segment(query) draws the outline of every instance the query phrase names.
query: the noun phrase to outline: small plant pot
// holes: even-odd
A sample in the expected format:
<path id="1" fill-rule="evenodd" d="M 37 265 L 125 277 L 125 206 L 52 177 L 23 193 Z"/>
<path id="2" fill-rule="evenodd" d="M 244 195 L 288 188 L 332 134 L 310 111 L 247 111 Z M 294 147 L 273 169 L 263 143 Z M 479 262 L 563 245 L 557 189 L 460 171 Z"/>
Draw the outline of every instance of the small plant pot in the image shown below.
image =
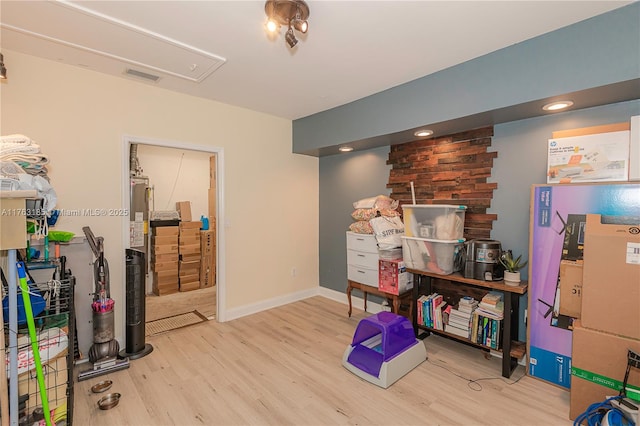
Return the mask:
<path id="1" fill-rule="evenodd" d="M 514 272 L 504 271 L 504 280 L 506 285 L 510 285 L 515 286 L 519 284 L 521 280 L 520 272 Z"/>

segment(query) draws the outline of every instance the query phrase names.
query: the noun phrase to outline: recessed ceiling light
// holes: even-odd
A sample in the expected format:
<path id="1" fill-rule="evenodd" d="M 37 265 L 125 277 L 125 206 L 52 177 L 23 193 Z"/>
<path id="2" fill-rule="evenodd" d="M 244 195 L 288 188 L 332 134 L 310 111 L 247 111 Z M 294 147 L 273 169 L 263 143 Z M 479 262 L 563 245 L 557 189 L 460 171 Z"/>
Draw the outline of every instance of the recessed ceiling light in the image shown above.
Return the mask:
<path id="1" fill-rule="evenodd" d="M 556 111 L 560 110 L 565 109 L 573 105 L 573 101 L 555 101 L 557 102 L 550 103 L 543 106 L 543 110 L 548 111 Z"/>
<path id="2" fill-rule="evenodd" d="M 353 148 L 349 146 L 341 146 L 340 148 L 339 146 L 339 151 L 342 152 L 349 152 L 353 151 Z"/>
<path id="3" fill-rule="evenodd" d="M 420 129 L 414 133 L 415 136 L 420 137 L 424 137 L 429 136 L 433 134 L 433 131 L 428 129 Z"/>

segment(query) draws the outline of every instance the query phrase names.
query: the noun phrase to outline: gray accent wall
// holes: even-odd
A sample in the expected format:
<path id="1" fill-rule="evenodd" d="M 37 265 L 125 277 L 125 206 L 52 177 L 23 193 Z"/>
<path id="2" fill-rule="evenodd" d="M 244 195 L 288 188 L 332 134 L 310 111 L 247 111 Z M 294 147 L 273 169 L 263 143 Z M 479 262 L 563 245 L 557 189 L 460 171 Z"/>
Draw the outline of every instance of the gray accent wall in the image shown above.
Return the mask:
<path id="1" fill-rule="evenodd" d="M 477 114 L 497 111 L 552 97 L 638 79 L 640 75 L 640 3 L 636 2 L 629 5 L 558 30 L 511 46 L 330 110 L 293 121 L 293 152 L 306 154 L 318 152 L 323 148 L 387 135 L 426 125 L 460 119 Z M 544 114 L 538 105 L 525 116 L 521 115 L 516 119 L 532 117 Z M 631 97 L 600 103 L 605 104 L 638 98 Z M 513 120 L 500 120 L 496 115 L 492 124 Z M 631 87 L 639 88 L 635 82 Z"/>
<path id="2" fill-rule="evenodd" d="M 628 121 L 631 116 L 640 115 L 640 102 L 637 96 L 640 84 L 640 1 L 524 42 L 506 48 L 336 108 L 293 121 L 293 152 L 314 155 L 344 143 L 350 143 L 358 149 L 369 149 L 347 154 L 320 156 L 320 286 L 345 292 L 347 284 L 345 234 L 351 221 L 352 203 L 360 198 L 390 193 L 386 187 L 390 167 L 386 163 L 393 134 L 433 123 L 452 121 L 463 123 L 466 117 L 477 116 L 487 120 L 477 127 L 494 124 L 493 150 L 498 152 L 490 182 L 499 182 L 489 213 L 498 214 L 491 237 L 501 241 L 503 247 L 528 257 L 529 205 L 531 185 L 546 183 L 547 141 L 555 131 Z M 607 100 L 591 103 L 568 112 L 551 114 L 543 112 L 536 101 L 582 91 L 582 96 L 593 97 L 618 90 L 624 82 L 629 93 L 627 97 L 611 97 Z M 521 340 L 525 340 L 524 312 L 528 301 L 524 295 L 521 299 Z M 524 104 L 537 107 L 513 118 L 503 111 L 522 109 Z"/>
<path id="3" fill-rule="evenodd" d="M 512 249 L 515 254 L 523 254 L 523 258 L 529 258 L 529 226 L 531 186 L 535 184 L 546 184 L 547 150 L 547 142 L 555 131 L 572 129 L 624 122 L 628 122 L 631 116 L 640 115 L 640 101 L 630 101 L 616 104 L 518 121 L 495 126 L 492 148 L 500 153 L 494 163 L 491 180 L 498 183 L 498 188 L 495 192 L 492 206 L 487 212 L 498 214 L 498 219 L 493 225 L 492 238 L 500 241 L 504 249 Z M 525 341 L 524 311 L 527 307 L 527 295 L 520 298 L 520 340 Z M 528 271 L 522 270 L 523 279 L 528 277 Z"/>
<path id="4" fill-rule="evenodd" d="M 547 150 L 547 142 L 555 131 L 574 129 L 615 123 L 628 122 L 631 116 L 640 115 L 640 101 L 631 101 L 616 104 L 518 121 L 495 126 L 492 149 L 498 152 L 498 158 L 494 160 L 494 165 L 490 181 L 499 183 L 488 213 L 498 214 L 498 219 L 493 225 L 492 238 L 501 241 L 503 249 L 513 249 L 515 254 L 523 253 L 528 258 L 529 211 L 531 184 L 546 184 Z"/>
<path id="5" fill-rule="evenodd" d="M 320 237 L 319 242 L 320 263 L 319 280 L 321 286 L 345 293 L 347 285 L 346 234 L 350 224 L 354 222 L 350 215 L 354 211 L 353 203 L 361 199 L 381 195 L 389 195 L 390 191 L 386 187 L 391 167 L 386 164 L 389 152 L 389 147 L 383 147 L 355 153 L 348 153 L 320 158 L 319 168 L 320 193 L 319 208 Z"/>
<path id="6" fill-rule="evenodd" d="M 495 126 L 492 149 L 499 153 L 494 165 L 490 182 L 499 182 L 489 213 L 498 214 L 498 220 L 493 224 L 492 238 L 501 241 L 504 249 L 510 248 L 516 253 L 528 258 L 529 236 L 529 209 L 531 185 L 546 183 L 547 141 L 556 131 L 629 121 L 630 116 L 640 115 L 640 101 L 632 101 L 518 121 Z M 386 188 L 390 167 L 386 163 L 390 147 L 383 147 L 364 151 L 320 158 L 320 241 L 320 286 L 344 292 L 347 286 L 345 233 L 352 220 L 350 215 L 353 210 L 352 203 L 359 199 L 380 194 L 388 195 L 390 191 Z M 520 306 L 520 340 L 525 340 L 524 310 L 527 305 L 527 297 L 522 296 Z"/>

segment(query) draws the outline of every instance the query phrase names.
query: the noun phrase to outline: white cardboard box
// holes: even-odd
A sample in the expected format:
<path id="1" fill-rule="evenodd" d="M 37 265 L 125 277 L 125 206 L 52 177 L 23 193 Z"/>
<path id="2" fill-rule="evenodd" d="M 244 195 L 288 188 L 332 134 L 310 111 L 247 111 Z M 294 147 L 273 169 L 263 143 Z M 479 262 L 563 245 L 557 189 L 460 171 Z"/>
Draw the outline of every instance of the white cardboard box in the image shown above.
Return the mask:
<path id="1" fill-rule="evenodd" d="M 548 148 L 547 183 L 601 182 L 614 181 L 629 181 L 630 130 L 620 131 L 569 137 L 549 139 Z"/>

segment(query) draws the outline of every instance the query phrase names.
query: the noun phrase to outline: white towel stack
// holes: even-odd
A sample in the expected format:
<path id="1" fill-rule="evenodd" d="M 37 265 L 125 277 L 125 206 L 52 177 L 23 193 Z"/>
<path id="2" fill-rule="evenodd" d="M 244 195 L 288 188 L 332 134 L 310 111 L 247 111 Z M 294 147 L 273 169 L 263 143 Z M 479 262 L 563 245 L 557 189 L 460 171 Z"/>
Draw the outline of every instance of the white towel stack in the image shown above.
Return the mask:
<path id="1" fill-rule="evenodd" d="M 0 136 L 0 161 L 11 161 L 16 163 L 22 167 L 25 172 L 34 176 L 40 176 L 44 178 L 48 181 L 47 170 L 46 165 L 49 161 L 48 157 L 40 151 L 40 146 L 25 135 L 17 134 Z"/>

